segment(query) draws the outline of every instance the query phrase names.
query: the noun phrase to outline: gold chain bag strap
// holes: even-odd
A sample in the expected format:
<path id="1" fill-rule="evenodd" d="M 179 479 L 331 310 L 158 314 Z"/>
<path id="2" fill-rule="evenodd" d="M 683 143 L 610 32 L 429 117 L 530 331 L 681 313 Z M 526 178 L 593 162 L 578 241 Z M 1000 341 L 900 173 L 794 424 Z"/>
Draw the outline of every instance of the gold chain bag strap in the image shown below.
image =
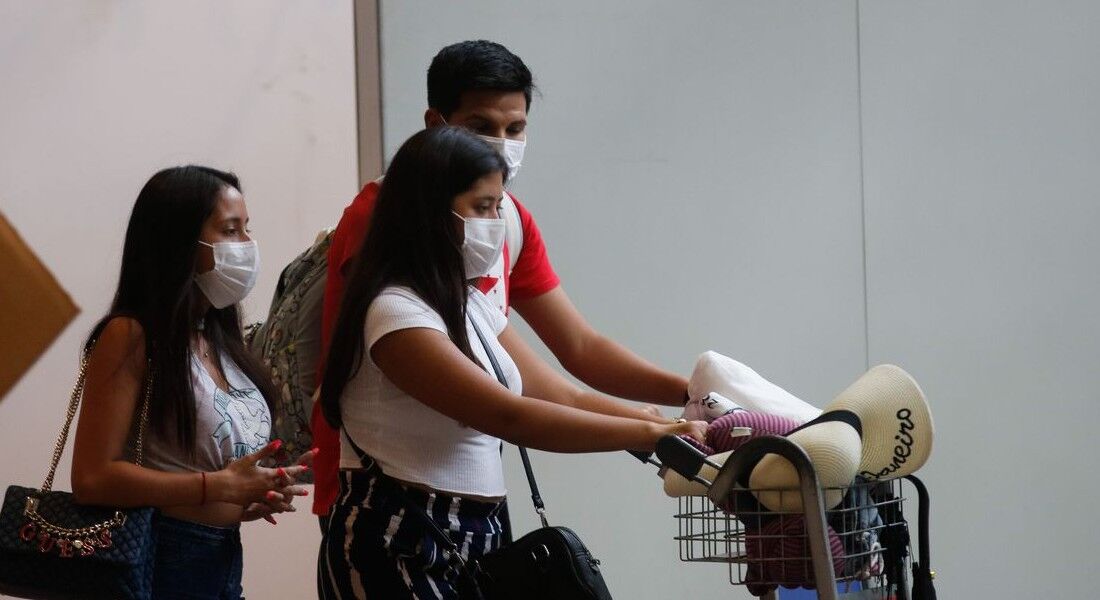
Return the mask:
<path id="1" fill-rule="evenodd" d="M 39 541 L 41 551 L 48 551 L 48 547 L 57 546 L 59 553 L 68 554 L 74 550 L 86 555 L 94 553 L 97 546 L 111 547 L 111 530 L 121 528 L 126 522 L 126 513 L 117 509 L 111 519 L 80 528 L 67 528 L 48 522 L 38 511 L 39 497 L 29 496 L 26 500 L 24 513 L 28 521 L 20 531 L 20 537 L 26 542 Z M 65 422 L 56 442 L 49 470 L 40 490 L 41 496 L 51 492 L 56 471 L 68 439 L 71 426 L 84 392 L 88 359 L 88 352 L 82 358 L 77 381 L 72 392 Z M 143 399 L 135 445 L 134 463 L 140 467 L 143 462 L 143 441 L 148 415 L 152 378 L 151 365 L 143 386 Z"/>
<path id="2" fill-rule="evenodd" d="M 151 590 L 153 544 L 151 508 L 119 509 L 78 505 L 69 493 L 52 491 L 54 478 L 85 388 L 89 351 L 82 358 L 76 384 L 72 391 L 65 421 L 57 440 L 48 472 L 40 489 L 12 485 L 8 488 L 0 514 L 0 593 L 30 598 L 59 598 L 76 596 L 92 598 L 147 598 Z M 134 448 L 134 463 L 140 467 L 143 462 L 144 435 L 147 425 L 154 368 L 149 364 L 143 386 L 143 396 Z"/>

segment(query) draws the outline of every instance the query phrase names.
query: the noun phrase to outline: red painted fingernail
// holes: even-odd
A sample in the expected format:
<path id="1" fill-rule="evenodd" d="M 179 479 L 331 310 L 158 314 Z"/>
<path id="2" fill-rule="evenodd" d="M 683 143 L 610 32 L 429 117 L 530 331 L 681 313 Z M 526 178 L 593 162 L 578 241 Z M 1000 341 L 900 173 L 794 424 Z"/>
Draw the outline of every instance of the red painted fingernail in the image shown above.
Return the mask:
<path id="1" fill-rule="evenodd" d="M 315 456 L 320 453 L 320 449 L 316 447 L 315 447 L 311 449 L 311 451 Z"/>
<path id="2" fill-rule="evenodd" d="M 303 496 L 309 496 L 309 492 L 308 490 L 304 490 Z"/>
<path id="3" fill-rule="evenodd" d="M 276 469 L 276 472 L 279 477 L 286 477 L 286 473 L 284 469 L 280 467 Z"/>
<path id="4" fill-rule="evenodd" d="M 309 466 L 307 465 L 302 465 L 301 467 L 303 473 L 311 470 Z"/>
<path id="5" fill-rule="evenodd" d="M 269 500 L 273 500 L 277 498 L 279 496 L 273 491 L 268 491 L 265 497 Z"/>

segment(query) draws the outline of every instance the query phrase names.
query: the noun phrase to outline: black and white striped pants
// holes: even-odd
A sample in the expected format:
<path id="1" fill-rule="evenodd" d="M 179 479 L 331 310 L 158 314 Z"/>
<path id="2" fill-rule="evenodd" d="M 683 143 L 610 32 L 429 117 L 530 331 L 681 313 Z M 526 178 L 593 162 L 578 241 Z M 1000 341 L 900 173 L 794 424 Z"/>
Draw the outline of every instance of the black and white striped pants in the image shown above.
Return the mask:
<path id="1" fill-rule="evenodd" d="M 461 600 L 456 587 L 456 574 L 445 551 L 440 548 L 419 517 L 407 511 L 408 502 L 418 503 L 461 550 L 464 558 L 475 558 L 500 547 L 503 541 L 501 512 L 506 503 L 486 503 L 408 487 L 383 474 L 375 462 L 364 460 L 366 469 L 340 471 L 340 495 L 330 514 L 329 525 L 323 537 L 318 569 L 319 596 L 323 600 L 398 600 L 417 599 Z"/>

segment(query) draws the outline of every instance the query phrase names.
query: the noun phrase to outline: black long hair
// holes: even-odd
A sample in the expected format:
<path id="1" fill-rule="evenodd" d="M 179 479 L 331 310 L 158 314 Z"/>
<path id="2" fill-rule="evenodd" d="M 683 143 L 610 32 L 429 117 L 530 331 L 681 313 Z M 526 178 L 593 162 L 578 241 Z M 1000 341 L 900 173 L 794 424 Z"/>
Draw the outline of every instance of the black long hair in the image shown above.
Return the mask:
<path id="1" fill-rule="evenodd" d="M 188 455 L 193 457 L 196 440 L 196 411 L 191 372 L 190 345 L 195 323 L 201 317 L 204 322 L 204 334 L 212 351 L 231 358 L 258 388 L 271 409 L 277 393 L 268 370 L 249 354 L 244 346 L 237 304 L 199 314 L 201 292 L 194 283 L 196 256 L 201 229 L 214 210 L 219 193 L 226 187 L 241 189 L 238 178 L 233 174 L 202 166 L 185 166 L 165 169 L 152 176 L 139 193 L 129 220 L 124 245 L 118 286 L 109 312 L 93 328 L 85 347 L 89 350 L 108 322 L 115 317 L 129 317 L 139 322 L 144 332 L 145 354 L 155 372 L 151 387 L 149 421 L 152 431 L 172 441 Z"/>
<path id="2" fill-rule="evenodd" d="M 338 427 L 342 424 L 339 401 L 347 382 L 356 375 L 365 356 L 364 325 L 368 308 L 383 289 L 391 285 L 407 286 L 442 317 L 451 340 L 465 355 L 473 357 L 465 326 L 467 289 L 461 250 L 463 239 L 451 209 L 455 197 L 469 190 L 478 179 L 497 171 L 507 177 L 507 163 L 487 144 L 462 128 L 445 126 L 423 130 L 406 141 L 394 156 L 382 183 L 366 237 L 354 260 L 329 348 L 322 381 L 321 398 L 323 413 L 331 425 Z"/>

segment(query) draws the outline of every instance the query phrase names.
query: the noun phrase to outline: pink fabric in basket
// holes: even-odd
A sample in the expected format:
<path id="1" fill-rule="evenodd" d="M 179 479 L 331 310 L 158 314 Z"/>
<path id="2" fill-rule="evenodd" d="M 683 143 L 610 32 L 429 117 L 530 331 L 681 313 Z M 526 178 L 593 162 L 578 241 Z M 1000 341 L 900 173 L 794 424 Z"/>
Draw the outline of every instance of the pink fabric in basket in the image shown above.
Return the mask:
<path id="1" fill-rule="evenodd" d="M 701 452 L 705 455 L 709 456 L 717 453 L 714 449 L 707 445 L 701 443 L 689 436 L 685 435 L 678 436 L 693 447 Z"/>
<path id="2" fill-rule="evenodd" d="M 707 427 L 706 438 L 707 445 L 717 453 L 735 450 L 750 439 L 767 435 L 776 435 L 781 436 L 798 427 L 799 423 L 793 419 L 772 414 L 739 410 L 716 419 Z M 737 427 L 749 427 L 753 429 L 749 436 L 730 437 L 730 433 L 732 429 Z"/>
<path id="3" fill-rule="evenodd" d="M 814 576 L 804 517 L 799 515 L 782 515 L 754 533 L 748 533 L 746 537 L 746 553 L 748 557 L 746 580 L 750 593 L 765 592 L 780 584 L 786 587 L 799 587 L 814 588 Z M 846 558 L 843 545 L 834 529 L 827 525 L 827 532 L 835 576 L 843 576 Z"/>

